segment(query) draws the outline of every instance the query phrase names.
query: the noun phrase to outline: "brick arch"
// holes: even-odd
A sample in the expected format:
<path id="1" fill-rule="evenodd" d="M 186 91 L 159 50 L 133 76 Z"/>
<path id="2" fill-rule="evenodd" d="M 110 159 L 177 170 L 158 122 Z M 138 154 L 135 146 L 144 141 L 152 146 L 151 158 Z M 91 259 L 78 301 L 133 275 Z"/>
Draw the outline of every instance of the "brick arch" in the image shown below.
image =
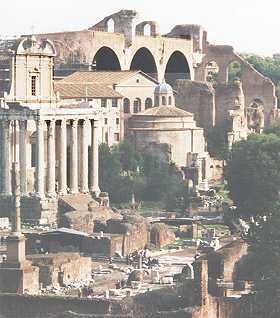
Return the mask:
<path id="1" fill-rule="evenodd" d="M 160 35 L 160 31 L 158 23 L 154 21 L 144 21 L 140 23 L 136 26 L 136 35 L 144 36 L 144 30 L 147 25 L 150 27 L 150 36 L 155 36 L 153 37 Z"/>
<path id="2" fill-rule="evenodd" d="M 172 85 L 174 84 L 177 79 L 190 79 L 192 78 L 191 71 L 191 64 L 188 58 L 184 53 L 179 50 L 175 50 L 170 53 L 168 58 L 166 59 L 166 63 L 164 67 L 164 76 L 166 81 Z"/>
<path id="3" fill-rule="evenodd" d="M 121 60 L 113 49 L 108 46 L 102 46 L 94 53 L 92 61 L 92 65 L 93 69 L 99 70 L 112 71 L 117 70 L 121 70 Z"/>
<path id="4" fill-rule="evenodd" d="M 158 78 L 158 68 L 156 60 L 154 56 L 150 50 L 146 47 L 139 47 L 134 53 L 131 57 L 130 66 L 130 70 L 140 70 L 156 79 Z"/>

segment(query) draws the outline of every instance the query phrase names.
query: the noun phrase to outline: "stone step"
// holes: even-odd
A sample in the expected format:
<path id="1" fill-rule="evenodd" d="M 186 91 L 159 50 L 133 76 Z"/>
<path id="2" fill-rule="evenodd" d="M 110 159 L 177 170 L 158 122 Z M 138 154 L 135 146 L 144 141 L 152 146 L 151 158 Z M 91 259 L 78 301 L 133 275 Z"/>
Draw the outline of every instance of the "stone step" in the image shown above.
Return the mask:
<path id="1" fill-rule="evenodd" d="M 59 196 L 59 205 L 60 209 L 64 212 L 77 211 L 86 211 L 88 210 L 88 206 L 90 202 L 96 202 L 96 206 L 97 208 L 98 204 L 93 198 L 90 194 L 66 194 L 68 195 Z"/>

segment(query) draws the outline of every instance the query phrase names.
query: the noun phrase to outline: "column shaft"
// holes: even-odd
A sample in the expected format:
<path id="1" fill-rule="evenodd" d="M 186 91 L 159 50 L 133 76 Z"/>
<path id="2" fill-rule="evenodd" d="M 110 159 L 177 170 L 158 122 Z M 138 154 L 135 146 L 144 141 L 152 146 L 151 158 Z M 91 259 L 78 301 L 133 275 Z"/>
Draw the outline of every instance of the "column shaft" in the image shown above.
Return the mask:
<path id="1" fill-rule="evenodd" d="M 26 133 L 27 121 L 19 121 L 19 160 L 20 180 L 20 187 L 21 195 L 25 195 L 27 192 L 27 169 L 26 150 Z"/>
<path id="2" fill-rule="evenodd" d="M 6 120 L 2 122 L 3 127 L 2 136 L 2 193 L 5 195 L 10 195 L 11 193 L 11 139 L 10 124 L 10 120 Z"/>
<path id="3" fill-rule="evenodd" d="M 88 135 L 89 129 L 89 122 L 88 120 L 84 120 L 82 128 L 82 173 L 81 188 L 81 192 L 83 192 L 85 193 L 89 191 L 88 182 L 88 155 L 89 137 L 89 133 Z"/>
<path id="4" fill-rule="evenodd" d="M 92 125 L 91 148 L 91 157 L 92 163 L 91 168 L 92 166 L 91 177 L 91 192 L 93 192 L 97 197 L 100 193 L 99 184 L 99 179 L 98 181 L 99 175 L 99 158 L 98 154 L 99 150 L 99 138 L 98 133 L 99 135 L 99 130 L 98 121 L 92 121 Z"/>
<path id="5" fill-rule="evenodd" d="M 37 136 L 36 145 L 37 150 L 36 167 L 36 190 L 39 197 L 43 198 L 45 195 L 45 172 L 44 151 L 44 121 L 41 120 L 37 120 L 36 122 L 37 132 L 36 138 Z"/>
<path id="6" fill-rule="evenodd" d="M 67 191 L 67 137 L 66 120 L 62 120 L 61 122 L 60 133 L 60 171 L 59 175 L 60 179 L 59 180 L 59 192 L 64 195 Z"/>
<path id="7" fill-rule="evenodd" d="M 70 189 L 71 193 L 78 193 L 78 132 L 77 127 L 78 123 L 76 119 L 72 121 L 71 132 L 71 161 L 70 180 Z"/>
<path id="8" fill-rule="evenodd" d="M 55 167 L 56 163 L 55 148 L 55 120 L 51 120 L 48 126 L 48 159 L 47 163 L 48 173 L 48 185 L 47 183 L 48 189 L 48 195 L 51 196 L 55 195 L 56 191 L 55 186 L 56 178 Z"/>

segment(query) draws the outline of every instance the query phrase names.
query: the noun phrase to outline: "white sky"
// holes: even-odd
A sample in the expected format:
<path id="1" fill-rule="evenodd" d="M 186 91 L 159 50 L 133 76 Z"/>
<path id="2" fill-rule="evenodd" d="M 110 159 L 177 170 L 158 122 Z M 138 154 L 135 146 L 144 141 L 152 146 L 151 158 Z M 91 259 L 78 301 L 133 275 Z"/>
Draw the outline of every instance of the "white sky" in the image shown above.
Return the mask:
<path id="1" fill-rule="evenodd" d="M 162 33 L 167 33 L 175 24 L 191 23 L 203 25 L 208 32 L 208 38 L 211 43 L 233 45 L 238 52 L 252 52 L 265 55 L 270 55 L 276 52 L 280 52 L 279 36 L 280 30 L 280 0 L 274 0 L 157 0 L 66 0 L 0 0 L 0 35 L 18 35 L 33 32 L 37 33 L 85 29 L 95 24 L 106 16 L 123 9 L 133 9 L 138 11 L 142 20 L 155 20 L 159 22 Z"/>

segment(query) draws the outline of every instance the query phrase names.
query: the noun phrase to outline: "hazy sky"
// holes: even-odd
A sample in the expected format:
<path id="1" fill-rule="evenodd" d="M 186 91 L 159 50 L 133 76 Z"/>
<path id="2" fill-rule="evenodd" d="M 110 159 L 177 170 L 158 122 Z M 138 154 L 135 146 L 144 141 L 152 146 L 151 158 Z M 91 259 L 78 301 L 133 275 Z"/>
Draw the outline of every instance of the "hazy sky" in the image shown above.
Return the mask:
<path id="1" fill-rule="evenodd" d="M 0 10 L 1 14 L 0 25 L 0 35 L 18 35 L 33 32 L 37 33 L 84 29 L 93 25 L 106 16 L 121 9 L 134 9 L 138 11 L 142 20 L 157 20 L 160 24 L 162 33 L 166 33 L 176 24 L 190 23 L 201 24 L 208 32 L 208 38 L 211 43 L 233 45 L 238 52 L 252 52 L 269 55 L 280 51 L 280 0 L 174 0 L 106 0 L 101 1 L 91 0 L 0 0 Z"/>

